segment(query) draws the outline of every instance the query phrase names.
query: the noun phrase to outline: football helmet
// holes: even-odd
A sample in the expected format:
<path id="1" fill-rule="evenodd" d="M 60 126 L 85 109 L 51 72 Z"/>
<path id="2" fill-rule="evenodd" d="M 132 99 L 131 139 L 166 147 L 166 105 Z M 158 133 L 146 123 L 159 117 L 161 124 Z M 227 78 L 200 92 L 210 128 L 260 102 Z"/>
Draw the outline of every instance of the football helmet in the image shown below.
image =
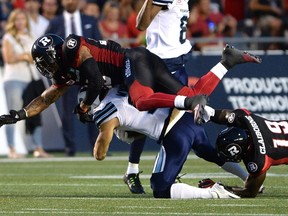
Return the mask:
<path id="1" fill-rule="evenodd" d="M 227 128 L 220 132 L 217 138 L 216 142 L 216 146 L 218 154 L 225 157 L 227 161 L 234 162 L 240 162 L 243 158 L 247 151 L 248 147 L 249 136 L 245 130 L 235 127 L 229 127 L 231 128 Z"/>
<path id="2" fill-rule="evenodd" d="M 37 39 L 33 44 L 31 52 L 34 63 L 38 71 L 44 76 L 50 79 L 54 76 L 56 72 L 60 70 L 60 68 L 63 63 L 61 63 L 62 55 L 62 46 L 64 42 L 62 38 L 57 35 L 53 34 L 45 34 Z"/>

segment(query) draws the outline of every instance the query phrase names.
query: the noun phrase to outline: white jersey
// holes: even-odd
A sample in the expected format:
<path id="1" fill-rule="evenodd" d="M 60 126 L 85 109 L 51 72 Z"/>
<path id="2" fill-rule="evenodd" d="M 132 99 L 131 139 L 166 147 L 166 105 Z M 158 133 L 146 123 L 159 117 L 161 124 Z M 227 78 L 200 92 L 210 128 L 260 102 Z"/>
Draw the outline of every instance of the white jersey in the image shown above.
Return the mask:
<path id="1" fill-rule="evenodd" d="M 133 106 L 128 102 L 128 97 L 126 91 L 125 93 L 120 91 L 116 88 L 112 88 L 101 102 L 99 106 L 93 110 L 93 116 L 95 123 L 98 127 L 102 124 L 114 118 L 118 118 L 121 126 L 117 129 L 129 131 L 134 131 L 145 135 L 157 141 L 160 138 L 164 128 L 165 128 L 165 122 L 169 115 L 170 108 L 166 108 L 156 109 L 153 114 L 148 111 L 140 111 Z"/>
<path id="2" fill-rule="evenodd" d="M 188 0 L 176 0 L 172 1 L 154 0 L 152 4 L 163 5 L 167 5 L 168 9 L 162 10 L 157 14 L 147 29 L 146 33 L 147 47 L 148 50 L 157 55 L 163 59 L 171 58 L 175 58 L 187 53 L 191 50 L 192 46 L 190 42 L 186 37 L 187 29 L 187 24 L 189 15 L 189 11 Z"/>

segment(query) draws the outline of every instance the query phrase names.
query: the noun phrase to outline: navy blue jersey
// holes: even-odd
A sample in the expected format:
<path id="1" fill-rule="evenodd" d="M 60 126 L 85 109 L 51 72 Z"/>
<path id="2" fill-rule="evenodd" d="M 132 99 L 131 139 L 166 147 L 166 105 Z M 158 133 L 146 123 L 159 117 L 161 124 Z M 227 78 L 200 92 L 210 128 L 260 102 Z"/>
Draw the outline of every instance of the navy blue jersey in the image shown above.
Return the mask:
<path id="1" fill-rule="evenodd" d="M 274 121 L 265 119 L 250 112 L 244 109 L 238 109 L 233 111 L 230 115 L 230 123 L 236 123 L 238 128 L 240 124 L 244 129 L 248 129 L 250 135 L 252 139 L 252 141 L 248 148 L 248 152 L 243 161 L 247 169 L 250 174 L 260 174 L 267 171 L 271 167 L 269 166 L 284 164 L 288 164 L 288 121 Z"/>

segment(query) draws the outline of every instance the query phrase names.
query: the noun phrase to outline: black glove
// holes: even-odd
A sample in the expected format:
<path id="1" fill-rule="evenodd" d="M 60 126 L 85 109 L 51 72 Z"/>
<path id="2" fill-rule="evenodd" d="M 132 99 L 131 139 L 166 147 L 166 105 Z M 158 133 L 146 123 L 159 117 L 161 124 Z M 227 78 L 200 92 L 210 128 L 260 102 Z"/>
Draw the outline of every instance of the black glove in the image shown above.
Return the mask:
<path id="1" fill-rule="evenodd" d="M 9 114 L 5 115 L 1 115 L 0 118 L 0 127 L 1 127 L 6 124 L 15 124 L 16 122 L 26 118 L 26 113 L 24 109 L 22 109 L 18 111 L 14 110 L 10 110 Z"/>
<path id="2" fill-rule="evenodd" d="M 209 178 L 205 178 L 207 179 L 203 179 L 198 182 L 198 187 L 201 188 L 206 188 L 211 187 L 216 183 L 214 181 Z"/>
<path id="3" fill-rule="evenodd" d="M 84 112 L 81 108 L 79 103 L 75 108 L 73 112 L 75 114 L 77 114 L 77 118 L 83 123 L 94 123 L 93 118 L 93 116 L 89 113 L 89 109 L 87 112 Z"/>

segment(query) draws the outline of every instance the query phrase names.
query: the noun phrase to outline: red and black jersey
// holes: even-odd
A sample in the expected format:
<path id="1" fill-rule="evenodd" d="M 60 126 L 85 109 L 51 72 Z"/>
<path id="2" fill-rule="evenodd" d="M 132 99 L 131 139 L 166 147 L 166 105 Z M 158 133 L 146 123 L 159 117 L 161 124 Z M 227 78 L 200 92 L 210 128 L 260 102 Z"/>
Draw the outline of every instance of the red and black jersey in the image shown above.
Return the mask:
<path id="1" fill-rule="evenodd" d="M 238 109 L 233 111 L 231 115 L 236 122 L 240 123 L 242 127 L 248 130 L 252 139 L 252 143 L 249 145 L 248 152 L 243 161 L 247 169 L 250 174 L 260 174 L 267 171 L 271 167 L 269 166 L 284 164 L 288 164 L 288 121 L 271 121 L 251 113 L 244 109 Z"/>
<path id="2" fill-rule="evenodd" d="M 108 79 L 110 84 L 112 84 L 112 86 L 123 83 L 124 76 L 124 72 L 123 68 L 124 66 L 125 52 L 126 49 L 121 47 L 120 44 L 110 40 L 106 41 L 101 40 L 97 41 L 93 39 L 83 37 L 72 34 L 65 39 L 63 47 L 63 57 L 62 55 L 63 62 L 62 69 L 62 73 L 57 74 L 58 76 L 54 77 L 53 84 L 59 85 L 63 84 L 70 85 L 85 85 L 88 81 L 83 73 L 81 73 L 81 66 L 79 63 L 79 51 L 81 47 L 85 46 L 89 49 L 91 54 L 96 62 L 98 67 L 93 68 L 93 70 L 99 70 L 102 75 L 105 76 L 104 79 Z"/>

